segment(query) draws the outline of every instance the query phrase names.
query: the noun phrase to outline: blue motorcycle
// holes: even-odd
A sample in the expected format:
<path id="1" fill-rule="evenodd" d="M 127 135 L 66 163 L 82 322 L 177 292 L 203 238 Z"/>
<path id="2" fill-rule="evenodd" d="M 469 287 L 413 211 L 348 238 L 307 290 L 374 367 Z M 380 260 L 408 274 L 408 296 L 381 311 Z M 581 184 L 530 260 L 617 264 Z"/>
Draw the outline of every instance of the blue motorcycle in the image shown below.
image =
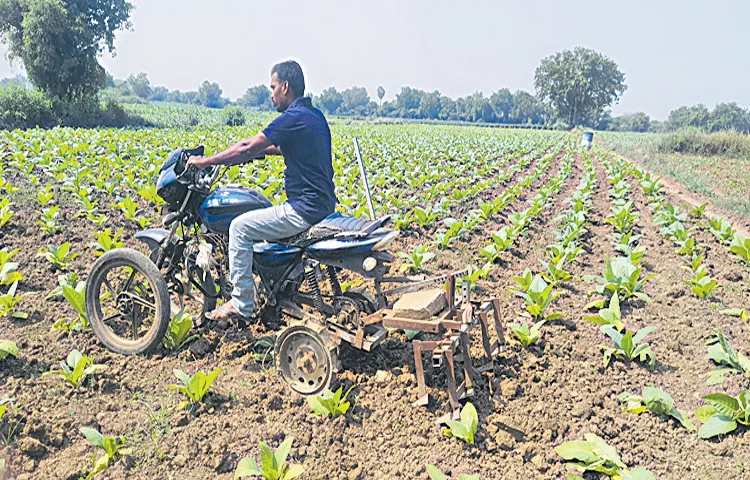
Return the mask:
<path id="1" fill-rule="evenodd" d="M 156 187 L 158 195 L 165 200 L 167 214 L 163 220 L 163 227 L 144 230 L 134 236 L 147 248 L 140 249 L 120 248 L 105 253 L 94 264 L 87 280 L 86 307 L 94 332 L 106 347 L 121 354 L 139 354 L 152 351 L 161 343 L 175 314 L 190 312 L 200 325 L 207 312 L 214 309 L 218 299 L 229 300 L 232 287 L 229 277 L 228 236 L 230 221 L 247 211 L 270 207 L 272 203 L 258 191 L 235 185 L 214 188 L 222 170 L 219 166 L 200 171 L 186 167 L 188 157 L 204 155 L 203 147 L 175 150 L 161 168 Z M 385 249 L 400 233 L 385 227 L 390 217 L 368 220 L 335 213 L 302 234 L 284 240 L 255 244 L 253 270 L 256 280 L 256 301 L 266 315 L 285 318 L 287 326 L 278 337 L 275 348 L 277 365 L 283 377 L 297 392 L 308 395 L 317 393 L 327 388 L 338 365 L 338 347 L 343 341 L 367 352 L 385 338 L 387 331 L 377 320 L 377 311 L 389 305 L 381 283 L 407 280 L 384 277 L 394 256 Z M 343 269 L 374 281 L 374 295 L 363 289 L 342 289 L 339 276 Z"/>

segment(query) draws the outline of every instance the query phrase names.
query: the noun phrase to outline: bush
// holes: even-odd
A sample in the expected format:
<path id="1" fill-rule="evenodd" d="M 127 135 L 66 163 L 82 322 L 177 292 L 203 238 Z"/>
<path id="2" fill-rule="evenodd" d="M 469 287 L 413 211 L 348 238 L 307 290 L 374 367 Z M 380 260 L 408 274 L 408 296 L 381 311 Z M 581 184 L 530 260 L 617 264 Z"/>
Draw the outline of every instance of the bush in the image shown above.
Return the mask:
<path id="1" fill-rule="evenodd" d="M 230 106 L 223 109 L 221 120 L 222 124 L 229 126 L 240 126 L 245 125 L 245 113 L 243 108 L 238 106 Z"/>
<path id="2" fill-rule="evenodd" d="M 11 85 L 0 90 L 0 129 L 25 129 L 37 127 L 47 128 L 56 125 L 56 118 L 50 100 L 39 90 L 32 90 L 16 85 Z"/>
<path id="3" fill-rule="evenodd" d="M 745 158 L 750 156 L 750 136 L 734 131 L 724 131 L 708 134 L 696 128 L 690 128 L 663 135 L 657 147 L 659 152 L 672 153 L 686 153 L 707 156 L 720 155 Z"/>
<path id="4" fill-rule="evenodd" d="M 120 104 L 109 98 L 103 105 L 98 99 L 90 99 L 73 103 L 68 103 L 61 101 L 55 102 L 55 110 L 59 115 L 61 125 L 73 127 L 88 128 L 102 127 L 117 128 L 129 126 L 144 126 L 148 124 L 140 117 L 127 113 Z"/>

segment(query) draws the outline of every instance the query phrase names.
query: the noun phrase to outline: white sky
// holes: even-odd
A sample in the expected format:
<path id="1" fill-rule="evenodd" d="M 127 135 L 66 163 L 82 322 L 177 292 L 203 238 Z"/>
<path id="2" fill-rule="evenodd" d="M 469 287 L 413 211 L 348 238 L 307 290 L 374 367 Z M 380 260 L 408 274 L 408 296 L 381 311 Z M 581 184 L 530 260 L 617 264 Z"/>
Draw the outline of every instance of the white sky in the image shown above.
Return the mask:
<path id="1" fill-rule="evenodd" d="M 365 86 L 373 99 L 377 85 L 384 85 L 389 100 L 404 86 L 439 91 L 454 98 L 482 90 L 486 95 L 502 87 L 533 91 L 534 70 L 544 56 L 580 45 L 594 49 L 617 61 L 629 87 L 614 113 L 644 111 L 657 119 L 664 119 L 672 109 L 684 104 L 704 103 L 711 108 L 716 102 L 735 101 L 750 108 L 750 56 L 746 50 L 750 44 L 750 1 L 706 0 L 556 1 L 454 1 L 362 0 L 358 1 L 314 0 L 259 1 L 251 0 L 130 0 L 137 6 L 132 16 L 133 31 L 118 33 L 116 58 L 103 58 L 105 66 L 117 79 L 145 70 L 153 85 L 164 85 L 170 89 L 193 90 L 205 79 L 218 82 L 231 99 L 241 96 L 248 86 L 269 82 L 269 70 L 276 61 L 293 58 L 302 64 L 309 91 L 316 93 L 334 84 L 339 90 L 352 86 Z M 19 73 L 3 56 L 0 60 L 0 77 Z"/>

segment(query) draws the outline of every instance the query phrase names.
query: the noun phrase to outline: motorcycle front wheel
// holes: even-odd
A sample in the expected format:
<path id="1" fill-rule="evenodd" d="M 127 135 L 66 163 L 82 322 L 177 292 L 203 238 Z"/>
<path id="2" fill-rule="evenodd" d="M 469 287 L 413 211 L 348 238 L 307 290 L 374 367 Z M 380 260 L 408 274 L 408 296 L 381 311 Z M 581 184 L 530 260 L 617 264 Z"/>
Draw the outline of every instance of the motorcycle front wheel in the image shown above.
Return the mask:
<path id="1" fill-rule="evenodd" d="M 88 277 L 86 289 L 86 308 L 91 325 L 96 335 L 105 346 L 115 352 L 127 355 L 139 354 L 153 351 L 163 339 L 170 322 L 170 296 L 166 281 L 152 261 L 144 254 L 128 248 L 119 248 L 107 252 L 96 261 Z"/>

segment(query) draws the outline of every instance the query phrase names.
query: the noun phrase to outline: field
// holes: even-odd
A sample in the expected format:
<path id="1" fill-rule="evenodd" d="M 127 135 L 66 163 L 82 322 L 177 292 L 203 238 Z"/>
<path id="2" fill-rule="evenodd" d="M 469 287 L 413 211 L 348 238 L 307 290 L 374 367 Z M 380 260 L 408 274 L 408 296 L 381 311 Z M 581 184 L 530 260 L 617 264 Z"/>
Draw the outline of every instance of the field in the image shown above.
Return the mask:
<path id="1" fill-rule="evenodd" d="M 712 217 L 672 196 L 656 177 L 607 149 L 579 150 L 577 134 L 449 126 L 340 124 L 333 126 L 335 175 L 341 211 L 356 215 L 367 214 L 350 137 L 357 135 L 366 161 L 378 214 L 390 213 L 402 233 L 390 250 L 403 253 L 390 269 L 435 275 L 471 266 L 475 296 L 498 297 L 508 345 L 477 383 L 472 401 L 480 420 L 474 445 L 449 437 L 434 423 L 446 404 L 444 389 L 431 389 L 432 401 L 427 408 L 410 406 L 417 396 L 412 350 L 405 332 L 395 332 L 373 353 L 348 352 L 334 387 L 352 388 L 350 412 L 331 421 L 315 416 L 305 400 L 286 387 L 257 340 L 275 331 L 258 324 L 242 330 L 228 324 L 195 331 L 200 337 L 184 348 L 125 358 L 104 350 L 75 308 L 75 294 L 51 295 L 66 274 L 84 281 L 97 253 L 110 247 L 116 231 L 125 246 L 140 248 L 132 235 L 161 218 L 153 184 L 161 162 L 172 148 L 202 144 L 212 153 L 256 132 L 265 116 L 248 126 L 123 130 L 40 130 L 0 132 L 0 247 L 9 255 L 0 285 L 0 339 L 16 343 L 18 354 L 0 355 L 0 399 L 13 398 L 0 423 L 0 456 L 19 479 L 77 479 L 91 472 L 93 459 L 101 454 L 79 430 L 88 426 L 110 436 L 125 435 L 127 447 L 98 478 L 173 479 L 232 478 L 240 458 L 259 458 L 259 440 L 275 447 L 287 438 L 294 438 L 289 461 L 304 467 L 303 479 L 427 479 L 426 464 L 437 465 L 449 478 L 478 473 L 482 479 L 565 479 L 566 464 L 555 448 L 593 432 L 615 449 L 628 469 L 648 469 L 659 479 L 747 479 L 750 455 L 750 404 L 722 407 L 712 418 L 702 397 L 713 392 L 737 396 L 750 388 L 748 314 L 750 307 L 750 242 L 724 218 Z M 276 202 L 283 201 L 283 160 L 279 158 L 230 170 L 221 182 L 256 186 Z M 207 371 L 223 369 L 203 401 L 182 409 L 185 396 L 167 386 L 178 381 L 172 370 Z M 107 367 L 71 389 L 58 374 L 46 375 L 75 348 Z M 622 410 L 642 410 L 617 398 L 627 392 L 637 395 L 652 385 L 670 394 L 676 410 L 635 414 Z M 722 192 L 746 191 L 750 176 L 744 168 L 728 179 L 719 168 L 713 178 Z M 524 348 L 509 324 L 535 323 L 544 318 L 539 339 Z M 722 434 L 701 439 L 691 423 L 706 437 L 721 421 Z M 709 207 L 713 213 L 728 205 L 717 201 Z M 440 375 L 429 383 L 443 388 L 445 381 Z M 589 471 L 582 478 L 609 478 Z M 70 252 L 51 249 L 69 242 Z M 662 411 L 668 401 L 647 405 Z M 526 269 L 536 278 L 532 283 L 523 278 Z M 623 349 L 613 353 L 613 336 Z"/>

